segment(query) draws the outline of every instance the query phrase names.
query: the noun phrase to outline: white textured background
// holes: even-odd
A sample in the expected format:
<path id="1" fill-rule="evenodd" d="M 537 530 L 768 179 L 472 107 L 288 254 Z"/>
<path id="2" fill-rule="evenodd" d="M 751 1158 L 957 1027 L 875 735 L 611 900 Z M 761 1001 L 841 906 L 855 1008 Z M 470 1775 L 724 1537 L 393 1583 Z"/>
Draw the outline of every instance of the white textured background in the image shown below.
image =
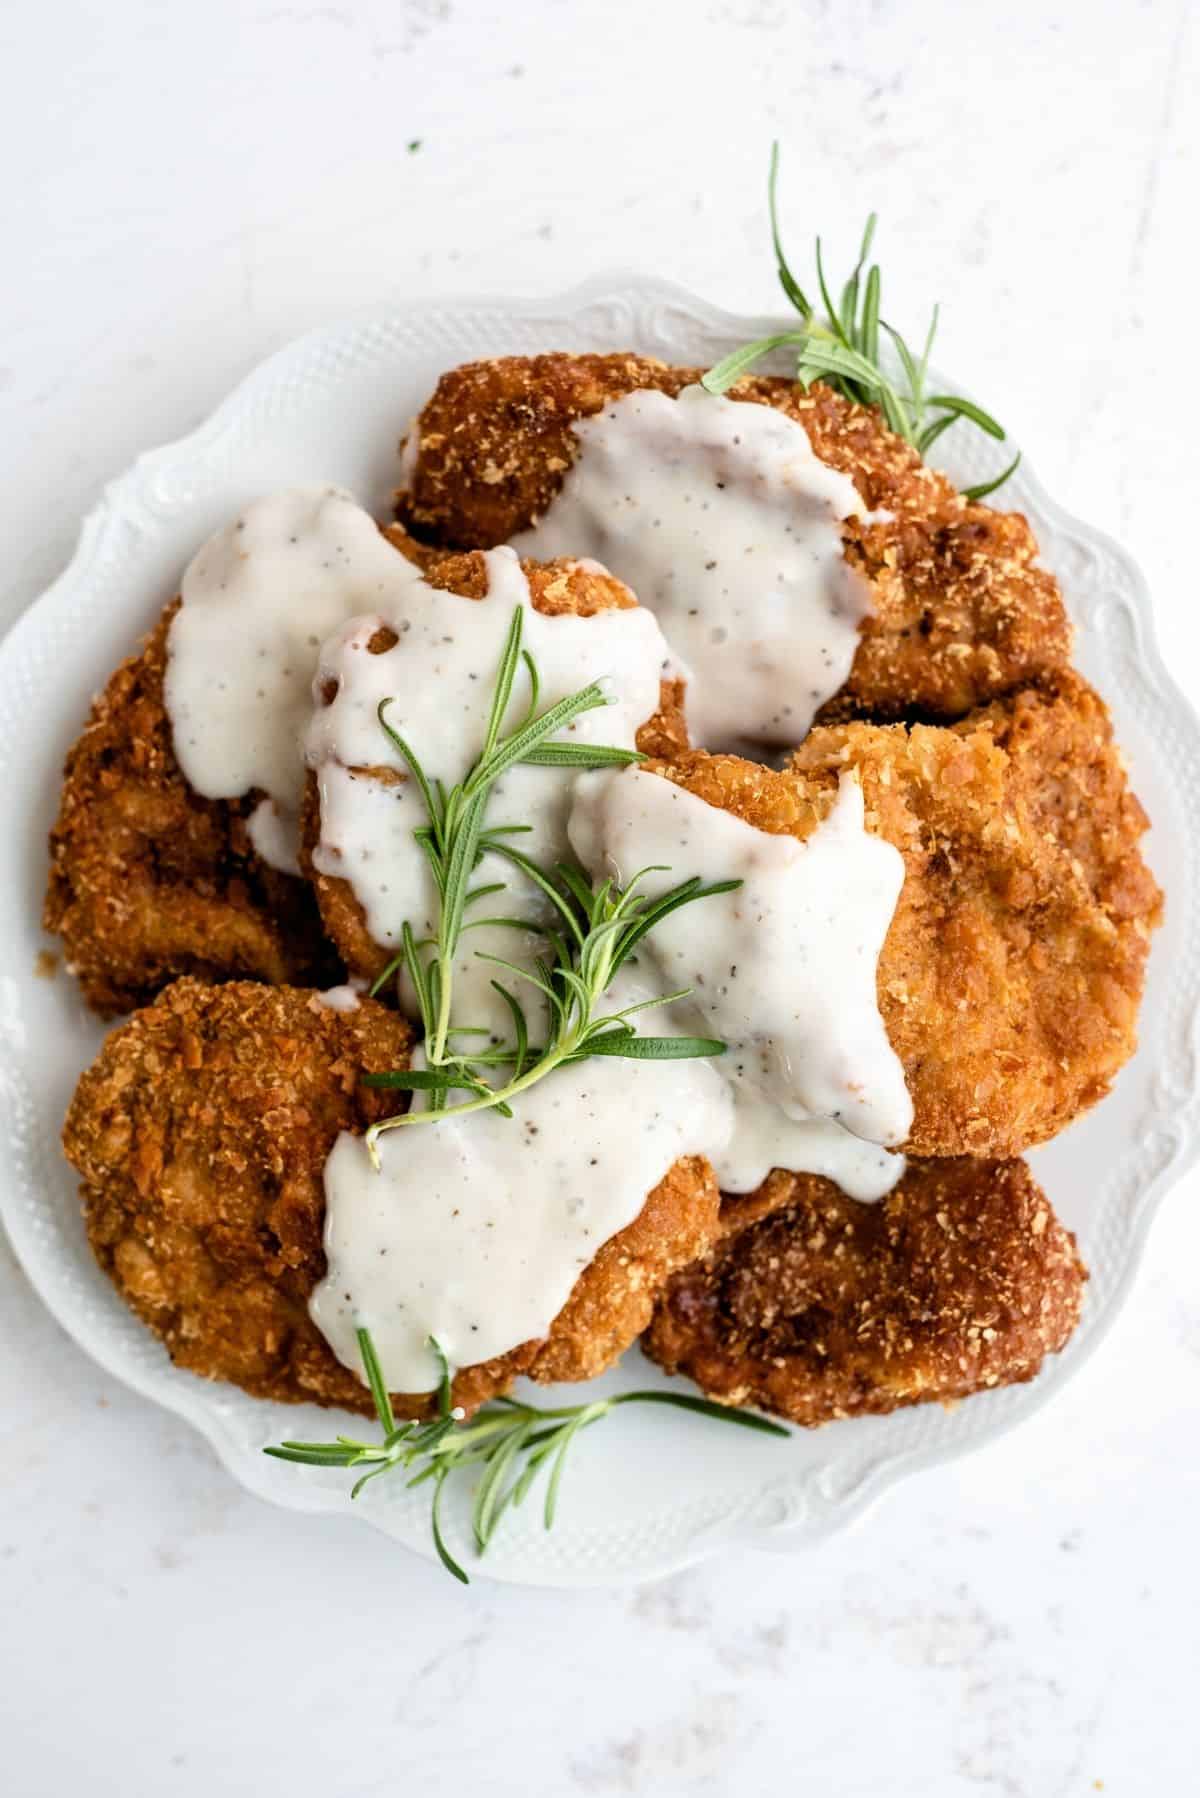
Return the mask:
<path id="1" fill-rule="evenodd" d="M 762 188 L 769 137 L 783 138 L 785 211 L 798 252 L 818 227 L 844 257 L 871 207 L 878 208 L 891 314 L 917 327 L 931 298 L 945 303 L 939 358 L 1027 442 L 1053 495 L 1125 540 L 1151 576 L 1167 658 L 1200 698 L 1194 535 L 1200 397 L 1192 325 L 1200 167 L 1200 16 L 1188 0 L 1010 0 L 1005 7 L 948 0 L 377 0 L 294 7 L 237 0 L 39 0 L 0 19 L 0 450 L 5 508 L 0 624 L 8 624 L 68 558 L 79 518 L 137 450 L 187 432 L 261 356 L 308 326 L 386 297 L 457 291 L 551 291 L 613 266 L 655 271 L 745 310 L 773 303 Z M 905 1487 L 846 1538 L 799 1559 L 741 1555 L 633 1593 L 553 1594 L 454 1584 L 365 1530 L 275 1512 L 242 1495 L 189 1430 L 114 1386 L 48 1321 L 0 1241 L 0 1789 L 16 1798 L 395 1794 L 739 1794 L 768 1789 L 833 1798 L 1068 1798 L 1093 1792 L 1151 1798 L 1196 1790 L 1194 1691 L 1200 1648 L 1195 1541 L 1200 1491 L 1200 1179 L 1166 1204 L 1128 1312 L 1058 1404 L 996 1447 Z"/>

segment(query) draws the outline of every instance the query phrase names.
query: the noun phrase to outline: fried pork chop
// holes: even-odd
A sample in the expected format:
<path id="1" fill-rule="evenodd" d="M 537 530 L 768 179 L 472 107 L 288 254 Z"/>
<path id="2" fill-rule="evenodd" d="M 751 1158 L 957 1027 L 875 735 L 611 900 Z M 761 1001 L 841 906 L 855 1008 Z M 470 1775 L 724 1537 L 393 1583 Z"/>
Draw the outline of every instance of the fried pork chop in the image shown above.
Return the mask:
<path id="1" fill-rule="evenodd" d="M 396 1107 L 396 1096 L 363 1087 L 361 1074 L 404 1065 L 412 1034 L 399 1015 L 368 999 L 349 1012 L 326 1008 L 314 992 L 235 981 L 216 987 L 183 978 L 113 1032 L 77 1088 L 64 1128 L 65 1153 L 82 1178 L 85 1216 L 92 1249 L 128 1305 L 162 1339 L 175 1364 L 275 1401 L 320 1403 L 370 1413 L 370 1397 L 355 1375 L 339 1363 L 309 1317 L 307 1300 L 325 1271 L 323 1165 L 340 1131 L 358 1132 Z M 647 1325 L 655 1295 L 669 1274 L 702 1254 L 716 1234 L 719 1199 L 708 1163 L 690 1157 L 674 1163 L 633 1222 L 608 1241 L 581 1275 L 546 1340 L 526 1342 L 500 1358 L 458 1372 L 454 1400 L 469 1410 L 508 1388 L 519 1373 L 543 1381 L 589 1379 L 615 1360 Z M 430 1408 L 431 1396 L 396 1395 L 405 1416 Z"/>
<path id="2" fill-rule="evenodd" d="M 63 937 L 68 967 L 77 974 L 89 1006 L 106 1017 L 146 1004 L 165 983 L 179 975 L 325 983 L 337 977 L 337 959 L 324 937 L 314 899 L 305 881 L 272 869 L 254 851 L 246 825 L 257 800 L 213 801 L 194 793 L 178 765 L 163 693 L 169 627 L 179 602 L 171 604 L 139 652 L 116 670 L 94 703 L 85 731 L 67 755 L 59 812 L 50 836 L 51 870 L 43 917 L 44 928 Z"/>
<path id="3" fill-rule="evenodd" d="M 176 758 L 164 694 L 170 624 L 180 602 L 175 600 L 137 654 L 117 669 L 96 701 L 83 734 L 67 755 L 59 812 L 50 836 L 51 870 L 42 924 L 63 938 L 67 960 L 92 1008 L 106 1018 L 148 1003 L 167 982 L 182 975 L 327 985 L 340 977 L 341 963 L 322 926 L 321 910 L 327 910 L 331 933 L 358 972 L 371 965 L 351 901 L 319 880 L 316 904 L 309 882 L 272 869 L 256 852 L 246 828 L 260 795 L 234 800 L 205 800 L 190 787 Z M 525 565 L 539 610 L 588 612 L 635 603 L 621 582 L 573 562 Z M 395 526 L 384 533 L 400 553 L 423 564 L 430 583 L 478 598 L 487 590 L 482 557 L 429 555 Z M 663 709 L 643 728 L 642 747 L 663 755 L 685 746 L 681 682 L 663 682 Z"/>
<path id="4" fill-rule="evenodd" d="M 912 714 L 952 719 L 1067 662 L 1071 634 L 1057 583 L 1037 562 L 1037 545 L 1025 517 L 967 501 L 883 423 L 877 411 L 848 401 L 818 382 L 806 392 L 791 380 L 749 376 L 730 391 L 730 398 L 772 406 L 802 423 L 819 459 L 852 479 L 863 501 L 863 516 L 845 521 L 845 556 L 870 582 L 875 612 L 865 621 L 850 679 L 831 707 L 884 720 Z M 412 429 L 404 451 L 404 487 L 397 497 L 398 516 L 416 535 L 445 548 L 487 548 L 504 542 L 539 519 L 553 503 L 578 450 L 573 424 L 637 389 L 655 389 L 674 397 L 702 373 L 629 354 L 503 358 L 466 365 L 444 374 Z M 892 516 L 869 521 L 865 515 L 879 510 Z"/>
<path id="5" fill-rule="evenodd" d="M 876 1205 L 857 1203 L 826 1179 L 774 1172 L 757 1194 L 725 1202 L 720 1239 L 701 1261 L 672 1277 L 642 1346 L 669 1373 L 683 1373 L 719 1402 L 760 1407 L 806 1427 L 929 1401 L 952 1402 L 984 1389 L 1030 1380 L 1048 1355 L 1062 1349 L 1078 1322 L 1086 1275 L 1073 1243 L 1023 1161 L 956 1159 L 912 1162 L 896 1189 Z"/>
<path id="6" fill-rule="evenodd" d="M 863 786 L 867 827 L 895 845 L 905 858 L 905 881 L 878 964 L 877 1001 L 891 1042 L 902 1063 L 915 1114 L 908 1150 L 920 1156 L 1011 1156 L 1051 1137 L 1102 1096 L 1136 1044 L 1136 1020 L 1151 933 L 1161 914 L 1161 895 L 1137 848 L 1146 817 L 1127 788 L 1103 703 L 1079 677 L 1065 672 L 1045 691 L 1025 693 L 951 727 L 853 724 L 816 727 L 780 773 L 740 758 L 693 752 L 648 766 L 701 798 L 768 832 L 806 838 L 832 807 L 841 774 L 854 769 Z"/>

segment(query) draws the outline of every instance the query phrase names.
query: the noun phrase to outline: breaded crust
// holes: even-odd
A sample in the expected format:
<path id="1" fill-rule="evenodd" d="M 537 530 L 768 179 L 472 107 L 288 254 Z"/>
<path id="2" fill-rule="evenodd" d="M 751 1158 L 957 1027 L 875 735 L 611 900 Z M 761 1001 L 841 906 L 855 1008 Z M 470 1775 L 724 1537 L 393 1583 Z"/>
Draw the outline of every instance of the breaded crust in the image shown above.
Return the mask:
<path id="1" fill-rule="evenodd" d="M 1063 1227 L 1024 1162 L 964 1159 L 912 1162 L 898 1186 L 877 1205 L 857 1203 L 817 1176 L 773 1173 L 759 1193 L 727 1203 L 722 1238 L 703 1260 L 670 1281 L 642 1346 L 669 1373 L 683 1373 L 722 1404 L 758 1406 L 806 1427 L 929 1401 L 950 1402 L 984 1389 L 1030 1380 L 1047 1354 L 1061 1350 L 1077 1324 L 1086 1276 L 1071 1236 Z"/>
<path id="2" fill-rule="evenodd" d="M 183 978 L 112 1033 L 78 1086 L 64 1127 L 64 1151 L 81 1176 L 88 1234 L 97 1258 L 131 1308 L 163 1341 L 175 1364 L 270 1400 L 326 1404 L 370 1414 L 365 1388 L 336 1358 L 308 1315 L 307 1300 L 325 1271 L 323 1166 L 340 1131 L 359 1131 L 396 1108 L 396 1096 L 361 1086 L 361 1074 L 404 1065 L 412 1034 L 397 1014 L 368 999 L 350 1012 L 331 1011 L 310 991 L 237 982 L 214 986 Z M 541 1380 L 586 1379 L 614 1360 L 647 1325 L 657 1292 L 669 1274 L 704 1253 L 718 1230 L 719 1197 L 709 1164 L 694 1157 L 675 1163 L 632 1224 L 611 1239 L 581 1276 L 547 1338 L 456 1374 L 453 1398 L 468 1411 L 507 1388 L 520 1372 Z M 429 1411 L 432 1397 L 397 1394 L 397 1407 L 407 1416 Z"/>
<path id="3" fill-rule="evenodd" d="M 1104 701 L 1077 672 L 1064 668 L 1045 678 L 1037 689 L 1018 692 L 979 711 L 956 727 L 963 735 L 985 728 L 1009 759 L 1009 782 L 1027 816 L 1061 848 L 1102 909 L 1117 923 L 1138 921 L 1151 928 L 1161 920 L 1162 895 L 1137 846 L 1150 821 L 1129 785 L 1123 759 L 1114 741 L 1111 717 Z"/>
<path id="4" fill-rule="evenodd" d="M 817 726 L 781 773 L 733 757 L 695 753 L 649 766 L 695 794 L 772 833 L 806 837 L 831 808 L 841 773 L 856 769 L 864 791 L 867 827 L 894 844 L 905 857 L 905 882 L 878 964 L 877 1001 L 892 1044 L 901 1060 L 915 1113 L 908 1149 L 914 1154 L 1010 1156 L 1051 1137 L 1102 1096 L 1136 1044 L 1136 1021 L 1151 933 L 1161 914 L 1161 896 L 1137 849 L 1146 818 L 1125 786 L 1102 702 L 1077 676 L 955 726 Z"/>
<path id="5" fill-rule="evenodd" d="M 178 601 L 167 609 L 140 652 L 117 668 L 93 706 L 86 729 L 68 754 L 58 815 L 50 836 L 51 870 L 43 917 L 44 928 L 63 937 L 68 966 L 77 974 L 90 1007 L 106 1017 L 148 1002 L 165 983 L 180 975 L 326 983 L 338 978 L 338 960 L 324 937 L 313 897 L 304 881 L 271 869 L 254 851 L 245 826 L 256 800 L 210 801 L 191 789 L 176 760 L 163 694 L 168 632 Z"/>
<path id="6" fill-rule="evenodd" d="M 312 884 L 324 927 L 351 973 L 371 983 L 382 972 L 395 952 L 372 941 L 364 912 L 348 881 L 316 870 L 312 857 L 320 835 L 320 806 L 316 777 L 309 772 L 303 806 L 301 863 Z M 548 562 L 522 561 L 534 609 L 547 616 L 592 616 L 605 611 L 627 609 L 637 604 L 627 587 L 596 565 L 567 559 Z M 420 563 L 431 585 L 469 600 L 482 600 L 488 592 L 487 564 L 481 552 L 451 553 L 423 550 L 398 527 L 390 527 L 384 534 L 405 554 Z M 683 716 L 683 683 L 673 679 L 660 682 L 660 709 L 638 730 L 637 746 L 648 755 L 671 756 L 687 749 L 688 739 Z M 361 770 L 386 784 L 404 778 L 391 768 Z M 395 637 L 384 631 L 369 647 L 383 651 L 394 646 Z"/>
<path id="7" fill-rule="evenodd" d="M 786 378 L 747 377 L 730 390 L 730 398 L 771 406 L 802 423 L 819 458 L 855 481 L 865 514 L 844 524 L 845 554 L 871 583 L 874 604 L 848 683 L 833 704 L 841 710 L 887 720 L 910 714 L 952 719 L 1067 662 L 1071 632 L 1057 583 L 1036 564 L 1037 544 L 1024 517 L 966 501 L 883 423 L 878 411 L 851 403 L 818 382 L 806 392 Z M 405 450 L 405 487 L 397 496 L 398 516 L 416 534 L 446 548 L 491 547 L 530 526 L 550 507 L 578 451 L 573 424 L 635 389 L 655 389 L 673 396 L 703 373 L 628 354 L 569 356 L 508 357 L 466 365 L 445 373 L 415 424 Z M 866 522 L 866 513 L 891 512 L 891 519 Z"/>

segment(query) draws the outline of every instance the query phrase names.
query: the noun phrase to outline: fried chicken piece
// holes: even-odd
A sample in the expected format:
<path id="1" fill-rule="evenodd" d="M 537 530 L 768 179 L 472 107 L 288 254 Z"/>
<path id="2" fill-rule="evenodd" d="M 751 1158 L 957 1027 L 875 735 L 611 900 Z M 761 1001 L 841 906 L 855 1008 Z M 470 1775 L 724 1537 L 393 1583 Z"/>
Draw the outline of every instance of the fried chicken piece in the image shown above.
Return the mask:
<path id="1" fill-rule="evenodd" d="M 320 834 L 320 803 L 316 777 L 308 774 L 302 817 L 301 863 L 313 886 L 324 927 L 352 974 L 372 983 L 388 964 L 395 951 L 372 941 L 364 910 L 348 881 L 317 871 L 312 859 Z M 626 586 L 595 564 L 561 559 L 549 562 L 522 561 L 534 609 L 547 616 L 593 616 L 604 611 L 628 609 L 637 603 Z M 486 560 L 481 552 L 447 553 L 422 549 L 399 527 L 390 527 L 384 533 L 401 551 L 420 563 L 431 585 L 470 600 L 482 600 L 489 590 Z M 637 732 L 637 746 L 646 755 L 669 756 L 687 751 L 688 739 L 683 712 L 683 682 L 669 678 L 660 683 L 660 708 Z M 392 768 L 382 767 L 362 771 L 387 784 L 400 778 Z M 385 629 L 368 647 L 384 651 L 394 645 L 395 636 Z"/>
<path id="2" fill-rule="evenodd" d="M 856 770 L 863 786 L 868 828 L 894 844 L 905 857 L 906 879 L 878 964 L 877 1001 L 893 1047 L 901 1060 L 915 1113 L 908 1149 L 914 1154 L 1011 1156 L 1049 1138 L 1101 1097 L 1135 1046 L 1137 1013 L 1151 933 L 1161 915 L 1161 894 L 1137 851 L 1146 816 L 1127 790 L 1102 703 L 1078 676 L 1061 676 L 1049 693 L 1027 693 L 955 726 L 817 726 L 781 773 L 734 757 L 696 753 L 648 766 L 702 798 L 769 832 L 806 838 L 831 808 L 842 772 Z"/>
<path id="3" fill-rule="evenodd" d="M 168 634 L 178 601 L 167 610 L 139 653 L 119 666 L 94 704 L 85 731 L 68 754 L 59 812 L 50 837 L 51 870 L 43 917 L 44 928 L 63 937 L 68 965 L 78 976 L 89 1006 L 106 1017 L 148 1002 L 166 982 L 180 975 L 328 983 L 338 977 L 338 961 L 324 937 L 314 899 L 305 881 L 276 871 L 258 857 L 246 832 L 255 797 L 229 802 L 204 799 L 189 786 L 176 759 L 163 693 Z"/>
<path id="4" fill-rule="evenodd" d="M 929 1401 L 952 1402 L 978 1391 L 1033 1379 L 1047 1354 L 1061 1351 L 1078 1322 L 1086 1276 L 1071 1234 L 1065 1230 L 1024 1162 L 960 1159 L 913 1161 L 897 1187 L 877 1205 L 857 1203 L 824 1178 L 774 1172 L 758 1193 L 725 1203 L 722 1237 L 704 1259 L 671 1279 L 642 1346 L 668 1373 L 684 1373 L 715 1401 L 773 1411 L 804 1427 Z"/>
<path id="5" fill-rule="evenodd" d="M 307 1300 L 325 1271 L 323 1165 L 340 1131 L 360 1131 L 397 1107 L 396 1095 L 363 1087 L 361 1075 L 404 1065 L 412 1034 L 397 1014 L 368 999 L 349 1012 L 330 1010 L 314 992 L 236 982 L 214 986 L 182 978 L 111 1034 L 77 1089 L 64 1127 L 64 1150 L 82 1177 L 87 1231 L 97 1258 L 129 1306 L 164 1342 L 175 1364 L 275 1401 L 320 1403 L 371 1413 L 367 1389 L 338 1360 L 309 1317 Z M 581 1276 L 547 1337 L 456 1374 L 453 1399 L 469 1410 L 506 1389 L 520 1372 L 543 1381 L 590 1378 L 617 1357 L 647 1325 L 656 1293 L 670 1273 L 704 1253 L 717 1231 L 719 1198 L 709 1164 L 693 1157 L 674 1164 L 633 1222 L 607 1242 Z M 432 1409 L 432 1396 L 396 1395 L 405 1416 Z"/>
<path id="6" fill-rule="evenodd" d="M 730 390 L 730 398 L 774 407 L 803 424 L 818 458 L 852 479 L 863 501 L 863 516 L 845 521 L 845 556 L 871 584 L 874 612 L 866 621 L 849 681 L 832 703 L 840 715 L 956 717 L 1067 662 L 1071 632 L 1056 581 L 1036 563 L 1037 545 L 1025 517 L 967 501 L 884 424 L 878 411 L 848 401 L 818 382 L 805 392 L 796 382 L 774 377 L 747 377 Z M 488 547 L 507 540 L 536 521 L 553 502 L 577 453 L 573 424 L 634 390 L 650 388 L 675 396 L 704 372 L 631 355 L 552 355 L 503 358 L 466 365 L 444 374 L 406 440 L 398 515 L 415 533 L 445 547 Z M 891 521 L 866 522 L 876 509 L 892 513 Z"/>

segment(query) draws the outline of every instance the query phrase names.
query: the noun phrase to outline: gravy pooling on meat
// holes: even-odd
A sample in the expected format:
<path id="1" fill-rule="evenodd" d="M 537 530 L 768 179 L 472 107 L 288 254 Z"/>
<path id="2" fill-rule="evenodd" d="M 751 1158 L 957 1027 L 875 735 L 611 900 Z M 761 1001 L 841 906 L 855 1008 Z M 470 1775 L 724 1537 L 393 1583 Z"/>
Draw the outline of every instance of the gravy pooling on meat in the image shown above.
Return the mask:
<path id="1" fill-rule="evenodd" d="M 335 629 L 357 614 L 379 610 L 392 596 L 422 582 L 421 570 L 396 552 L 367 513 L 347 493 L 332 487 L 295 488 L 254 501 L 201 548 L 182 578 L 182 602 L 171 623 L 164 690 L 177 759 L 192 789 L 210 799 L 232 799 L 257 791 L 263 795 L 249 828 L 256 852 L 273 867 L 297 873 L 297 823 L 305 775 L 300 743 L 311 712 L 312 683 L 321 644 Z"/>
<path id="2" fill-rule="evenodd" d="M 435 1337 L 453 1368 L 492 1360 L 529 1341 L 545 1340 L 580 1276 L 607 1242 L 632 1224 L 673 1166 L 705 1151 L 730 1110 L 722 1082 L 706 1060 L 665 1060 L 636 1065 L 604 1055 L 561 1067 L 514 1100 L 511 1118 L 493 1109 L 392 1132 L 378 1139 L 379 1171 L 372 1166 L 363 1136 L 343 1131 L 325 1164 L 325 1249 L 329 1269 L 310 1300 L 310 1315 L 343 1365 L 360 1369 L 356 1328 L 367 1325 L 390 1384 L 425 1391 L 438 1377 L 428 1340 Z M 652 996 L 634 982 L 620 977 L 611 992 L 614 1006 Z M 672 1022 L 649 1011 L 647 1031 L 669 1031 Z"/>
<path id="3" fill-rule="evenodd" d="M 792 746 L 805 735 L 816 713 L 845 684 L 858 647 L 861 623 L 871 609 L 870 588 L 843 556 L 842 520 L 867 511 L 851 479 L 818 460 L 802 424 L 780 412 L 717 397 L 695 384 L 674 398 L 652 389 L 631 392 L 575 425 L 580 450 L 560 492 L 541 519 L 514 541 L 522 553 L 543 557 L 570 553 L 596 557 L 633 588 L 641 604 L 655 613 L 688 675 L 688 720 L 694 742 L 708 748 Z"/>
<path id="4" fill-rule="evenodd" d="M 734 1097 L 734 1130 L 725 1142 L 709 1141 L 722 1190 L 748 1192 L 779 1162 L 817 1172 L 821 1153 L 842 1188 L 875 1199 L 900 1177 L 902 1161 L 871 1146 L 903 1143 L 912 1125 L 913 1109 L 899 1060 L 888 1040 L 875 995 L 877 963 L 904 879 L 904 860 L 895 846 L 866 831 L 862 788 L 855 773 L 844 775 L 832 811 L 806 840 L 769 834 L 655 774 L 634 769 L 618 775 L 598 772 L 581 780 L 571 820 L 572 847 L 593 878 L 627 881 L 640 869 L 667 863 L 673 873 L 651 873 L 645 885 L 651 894 L 668 890 L 680 871 L 712 881 L 738 879 L 740 887 L 670 913 L 647 938 L 639 963 L 656 975 L 661 992 L 689 990 L 676 1009 L 690 1026 L 729 1045 L 715 1065 Z"/>

